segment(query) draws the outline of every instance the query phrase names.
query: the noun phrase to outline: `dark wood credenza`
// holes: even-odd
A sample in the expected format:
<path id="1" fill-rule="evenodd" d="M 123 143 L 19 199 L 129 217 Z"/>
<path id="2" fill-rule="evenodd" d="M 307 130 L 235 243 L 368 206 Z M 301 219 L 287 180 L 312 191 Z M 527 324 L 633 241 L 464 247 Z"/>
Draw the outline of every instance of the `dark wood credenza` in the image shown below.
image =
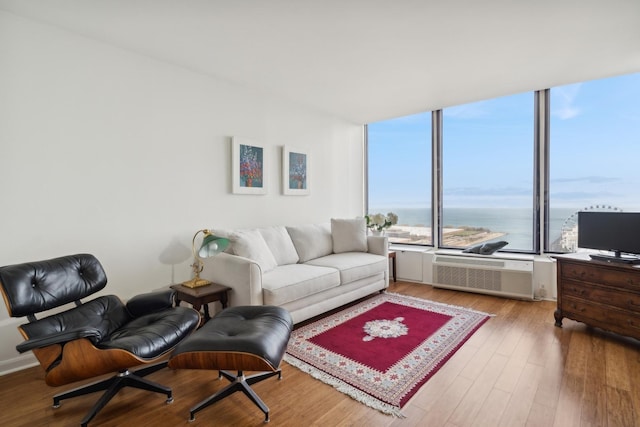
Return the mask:
<path id="1" fill-rule="evenodd" d="M 640 339 L 640 266 L 636 266 L 591 260 L 588 256 L 572 254 L 553 256 L 557 261 L 557 308 L 554 314 L 556 326 L 561 327 L 563 317 L 582 322 L 588 325 L 634 338 Z"/>

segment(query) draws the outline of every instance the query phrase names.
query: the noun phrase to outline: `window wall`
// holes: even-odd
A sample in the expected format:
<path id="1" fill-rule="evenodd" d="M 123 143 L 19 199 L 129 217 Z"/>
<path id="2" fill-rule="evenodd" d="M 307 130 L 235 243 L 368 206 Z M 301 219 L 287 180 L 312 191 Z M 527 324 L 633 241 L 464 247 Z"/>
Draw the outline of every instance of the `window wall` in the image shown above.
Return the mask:
<path id="1" fill-rule="evenodd" d="M 396 243 L 432 245 L 431 229 L 432 223 L 431 200 L 431 113 L 421 113 L 415 115 L 369 124 L 367 128 L 368 162 L 368 212 L 370 216 L 378 214 L 393 217 L 396 224 L 386 231 L 390 241 Z"/>
<path id="2" fill-rule="evenodd" d="M 637 154 L 640 143 L 640 74 L 629 75 L 552 88 L 550 92 L 550 131 L 548 224 L 547 249 L 553 252 L 572 252 L 576 250 L 577 236 L 577 212 L 583 210 L 606 211 L 640 211 L 640 177 Z"/>
<path id="3" fill-rule="evenodd" d="M 443 109 L 442 152 L 442 227 L 441 247 L 464 248 L 477 244 L 499 241 L 509 242 L 504 250 L 531 251 L 534 247 L 534 169 L 534 93 L 520 94 Z"/>
<path id="4" fill-rule="evenodd" d="M 431 245 L 437 241 L 439 247 L 464 248 L 476 244 L 502 240 L 509 242 L 503 250 L 522 252 L 570 252 L 575 250 L 577 212 L 581 210 L 607 210 L 640 211 L 640 179 L 634 148 L 640 146 L 640 73 L 553 88 L 545 91 L 520 94 L 448 108 L 441 110 L 442 124 L 435 122 L 433 135 L 441 135 L 441 147 L 438 138 L 432 141 L 431 112 L 368 125 L 368 213 L 398 213 L 398 224 L 391 227 L 388 233 L 392 242 Z M 434 164 L 441 165 L 440 185 L 435 190 L 435 206 L 431 206 L 431 186 Z M 421 228 L 425 238 L 417 238 L 413 228 Z M 430 226 L 435 223 L 437 239 L 432 239 Z M 441 153 L 439 159 L 432 159 L 431 152 Z M 538 138 L 537 128 L 548 130 Z M 545 222 L 539 225 L 538 220 L 542 211 Z M 544 237 L 543 246 L 538 244 L 540 234 Z M 543 162 L 535 153 L 544 153 Z"/>

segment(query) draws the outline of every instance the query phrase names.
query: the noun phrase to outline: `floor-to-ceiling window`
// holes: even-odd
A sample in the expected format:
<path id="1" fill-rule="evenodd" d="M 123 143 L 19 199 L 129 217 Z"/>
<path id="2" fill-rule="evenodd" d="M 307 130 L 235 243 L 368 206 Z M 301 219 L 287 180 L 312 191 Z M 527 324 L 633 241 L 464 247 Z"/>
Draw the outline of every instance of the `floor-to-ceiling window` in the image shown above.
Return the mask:
<path id="1" fill-rule="evenodd" d="M 506 241 L 505 250 L 530 251 L 534 248 L 534 93 L 531 92 L 462 105 L 443 109 L 442 153 L 442 234 L 441 247 L 466 248 L 477 244 L 498 241 Z"/>
<path id="2" fill-rule="evenodd" d="M 395 222 L 386 232 L 391 242 L 398 243 L 432 245 L 431 228 L 431 113 L 422 113 L 414 115 L 373 123 L 367 126 L 368 142 L 368 213 L 371 217 L 376 214 L 393 217 Z"/>
<path id="3" fill-rule="evenodd" d="M 583 210 L 640 211 L 640 176 L 636 152 L 640 142 L 640 73 L 552 88 L 538 93 L 544 107 L 536 109 L 535 92 L 504 97 L 442 109 L 442 129 L 437 124 L 434 135 L 442 135 L 441 184 L 435 193 L 442 210 L 439 226 L 439 247 L 464 248 L 476 244 L 502 240 L 509 242 L 504 250 L 523 252 L 571 252 L 576 250 L 577 232 L 576 226 L 577 212 Z M 392 227 L 390 236 L 400 243 L 433 244 L 429 227 L 432 221 L 430 204 L 432 168 L 431 144 L 430 112 L 368 125 L 369 150 L 368 177 L 368 212 L 400 213 L 398 223 L 405 227 Z M 538 244 L 538 205 L 546 218 L 540 233 L 545 237 L 542 249 Z M 405 235 L 411 227 L 424 230 L 425 236 Z M 536 141 L 536 127 L 547 130 L 549 139 L 543 135 Z M 535 152 L 546 152 L 547 160 L 538 162 Z"/>
<path id="4" fill-rule="evenodd" d="M 640 177 L 638 155 L 640 144 L 640 73 L 557 87 L 550 89 L 549 212 L 547 250 L 554 252 L 571 252 L 576 249 L 577 237 L 577 212 L 582 210 L 609 211 L 640 211 Z"/>
<path id="5" fill-rule="evenodd" d="M 443 123 L 443 173 L 442 204 L 443 208 L 440 247 L 465 248 L 477 244 L 503 240 L 510 242 L 504 250 L 531 251 L 534 247 L 533 161 L 534 145 L 534 109 L 533 92 L 445 109 Z M 398 223 L 386 231 L 392 243 L 433 244 L 431 232 L 432 217 L 431 200 L 432 164 L 431 113 L 424 113 L 406 117 L 368 124 L 368 215 L 393 213 L 398 216 Z"/>

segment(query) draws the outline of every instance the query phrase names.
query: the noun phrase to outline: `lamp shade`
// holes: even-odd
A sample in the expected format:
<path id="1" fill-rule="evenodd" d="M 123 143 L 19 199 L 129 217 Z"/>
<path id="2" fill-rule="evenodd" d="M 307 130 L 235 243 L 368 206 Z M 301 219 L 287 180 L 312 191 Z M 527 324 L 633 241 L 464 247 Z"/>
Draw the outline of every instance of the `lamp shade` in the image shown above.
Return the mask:
<path id="1" fill-rule="evenodd" d="M 194 262 L 192 266 L 194 274 L 194 278 L 188 281 L 182 283 L 182 285 L 191 288 L 210 285 L 212 283 L 205 279 L 199 278 L 199 273 L 203 271 L 203 266 L 202 259 L 211 257 L 223 251 L 228 247 L 229 243 L 228 239 L 213 235 L 210 230 L 204 229 L 196 232 L 193 237 L 192 244 L 192 250 L 194 257 Z M 205 234 L 198 250 L 196 252 L 196 237 L 201 233 Z"/>
<path id="2" fill-rule="evenodd" d="M 213 235 L 209 232 L 205 232 L 205 235 L 203 239 L 200 247 L 197 253 L 200 258 L 208 258 L 217 254 L 223 251 L 228 247 L 229 243 L 228 239 Z"/>

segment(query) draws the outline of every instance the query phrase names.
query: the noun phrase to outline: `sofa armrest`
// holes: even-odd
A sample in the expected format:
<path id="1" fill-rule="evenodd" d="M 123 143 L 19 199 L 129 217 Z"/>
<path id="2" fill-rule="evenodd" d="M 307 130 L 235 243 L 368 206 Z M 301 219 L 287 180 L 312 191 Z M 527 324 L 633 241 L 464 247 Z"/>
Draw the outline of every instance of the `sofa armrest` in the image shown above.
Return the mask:
<path id="1" fill-rule="evenodd" d="M 385 236 L 367 236 L 368 252 L 374 254 L 380 255 L 388 257 L 388 238 Z"/>
<path id="2" fill-rule="evenodd" d="M 251 305 L 263 305 L 262 278 L 262 271 L 259 265 L 255 261 L 242 257 L 225 253 L 221 253 L 216 256 L 209 258 L 203 259 L 203 270 L 200 274 L 201 278 L 229 287 L 233 290 L 229 293 L 230 306 Z"/>

